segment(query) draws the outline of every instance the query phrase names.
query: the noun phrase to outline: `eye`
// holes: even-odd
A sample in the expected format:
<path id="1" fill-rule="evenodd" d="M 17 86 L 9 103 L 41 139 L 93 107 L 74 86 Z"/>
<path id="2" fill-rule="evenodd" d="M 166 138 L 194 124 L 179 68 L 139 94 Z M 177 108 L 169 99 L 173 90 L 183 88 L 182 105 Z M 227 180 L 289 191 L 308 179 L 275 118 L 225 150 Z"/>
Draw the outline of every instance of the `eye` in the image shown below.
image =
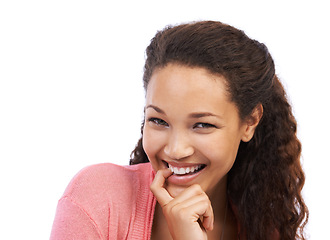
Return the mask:
<path id="1" fill-rule="evenodd" d="M 196 123 L 193 128 L 196 129 L 196 128 L 199 129 L 197 128 L 204 129 L 213 128 L 217 128 L 215 125 L 207 123 Z"/>
<path id="2" fill-rule="evenodd" d="M 162 126 L 166 126 L 167 128 L 168 124 L 166 121 L 165 121 L 161 119 L 157 118 L 149 118 L 148 121 L 155 124 L 155 125 Z"/>

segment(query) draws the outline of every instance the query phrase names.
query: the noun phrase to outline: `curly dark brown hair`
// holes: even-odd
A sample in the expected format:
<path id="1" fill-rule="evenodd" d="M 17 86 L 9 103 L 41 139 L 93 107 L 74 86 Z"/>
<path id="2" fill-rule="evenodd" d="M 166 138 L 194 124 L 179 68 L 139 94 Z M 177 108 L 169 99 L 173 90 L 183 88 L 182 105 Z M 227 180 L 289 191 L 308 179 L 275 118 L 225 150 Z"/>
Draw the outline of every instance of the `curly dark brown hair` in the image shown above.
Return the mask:
<path id="1" fill-rule="evenodd" d="M 263 105 L 263 116 L 251 141 L 247 142 L 241 142 L 234 165 L 228 174 L 228 193 L 231 200 L 238 209 L 239 215 L 239 220 L 242 224 L 248 239 L 257 240 L 268 239 L 269 233 L 276 229 L 283 240 L 304 239 L 304 228 L 308 220 L 308 211 L 301 194 L 305 178 L 300 162 L 301 144 L 296 135 L 297 125 L 283 87 L 275 73 L 275 68 L 273 60 L 266 46 L 250 38 L 242 31 L 220 22 L 210 21 L 203 21 L 173 26 L 169 26 L 157 33 L 146 50 L 146 60 L 143 79 L 145 91 L 155 69 L 163 67 L 170 63 L 174 63 L 194 67 L 204 67 L 212 73 L 219 74 L 225 77 L 232 102 L 238 107 L 241 119 L 243 120 L 250 116 L 252 112 L 259 103 Z M 131 156 L 130 164 L 136 164 L 149 161 L 143 149 L 141 138 Z M 143 122 L 141 131 L 143 135 Z"/>

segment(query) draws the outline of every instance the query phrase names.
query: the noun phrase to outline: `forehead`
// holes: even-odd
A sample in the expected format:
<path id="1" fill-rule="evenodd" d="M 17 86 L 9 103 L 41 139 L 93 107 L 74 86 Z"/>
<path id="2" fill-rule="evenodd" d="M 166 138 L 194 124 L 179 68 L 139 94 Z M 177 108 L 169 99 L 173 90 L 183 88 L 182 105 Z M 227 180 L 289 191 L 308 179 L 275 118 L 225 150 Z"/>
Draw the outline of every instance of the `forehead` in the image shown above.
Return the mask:
<path id="1" fill-rule="evenodd" d="M 204 68 L 196 67 L 190 67 L 174 64 L 170 64 L 162 68 L 157 69 L 152 75 L 147 89 L 146 102 L 150 104 L 162 105 L 173 108 L 182 107 L 180 108 L 199 110 L 205 110 L 205 108 L 210 108 L 207 110 L 216 110 L 220 106 L 228 102 L 228 95 L 225 78 L 219 75 L 213 74 Z"/>
<path id="2" fill-rule="evenodd" d="M 227 89 L 226 80 L 223 76 L 210 73 L 207 69 L 200 67 L 190 67 L 182 65 L 174 64 L 169 64 L 164 67 L 156 69 L 152 75 L 149 82 L 147 89 L 147 94 L 151 94 L 155 91 L 159 91 L 165 93 L 171 93 L 188 92 L 192 92 L 196 94 L 203 93 L 221 93 L 221 95 L 228 95 Z"/>

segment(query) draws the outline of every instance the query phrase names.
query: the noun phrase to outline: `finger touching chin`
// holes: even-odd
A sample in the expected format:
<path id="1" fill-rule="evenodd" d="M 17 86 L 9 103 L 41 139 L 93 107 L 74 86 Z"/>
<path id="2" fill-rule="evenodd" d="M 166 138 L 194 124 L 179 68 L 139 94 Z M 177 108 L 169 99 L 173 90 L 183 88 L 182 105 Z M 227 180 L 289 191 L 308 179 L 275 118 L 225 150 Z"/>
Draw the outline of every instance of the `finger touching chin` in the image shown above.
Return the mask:
<path id="1" fill-rule="evenodd" d="M 170 184 L 166 184 L 166 186 L 165 187 L 169 194 L 174 198 L 181 194 L 187 187 L 183 186 L 181 186 Z"/>

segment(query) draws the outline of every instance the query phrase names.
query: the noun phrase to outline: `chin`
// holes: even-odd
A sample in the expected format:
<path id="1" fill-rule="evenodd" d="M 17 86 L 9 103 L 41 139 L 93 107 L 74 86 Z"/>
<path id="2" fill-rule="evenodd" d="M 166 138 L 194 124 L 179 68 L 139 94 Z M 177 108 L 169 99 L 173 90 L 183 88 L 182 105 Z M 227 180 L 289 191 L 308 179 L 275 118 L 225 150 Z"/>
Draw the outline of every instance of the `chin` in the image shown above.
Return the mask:
<path id="1" fill-rule="evenodd" d="M 167 185 L 166 188 L 166 189 L 170 195 L 174 198 L 181 194 L 187 187 L 185 186 L 178 186 L 170 184 L 171 185 Z"/>

